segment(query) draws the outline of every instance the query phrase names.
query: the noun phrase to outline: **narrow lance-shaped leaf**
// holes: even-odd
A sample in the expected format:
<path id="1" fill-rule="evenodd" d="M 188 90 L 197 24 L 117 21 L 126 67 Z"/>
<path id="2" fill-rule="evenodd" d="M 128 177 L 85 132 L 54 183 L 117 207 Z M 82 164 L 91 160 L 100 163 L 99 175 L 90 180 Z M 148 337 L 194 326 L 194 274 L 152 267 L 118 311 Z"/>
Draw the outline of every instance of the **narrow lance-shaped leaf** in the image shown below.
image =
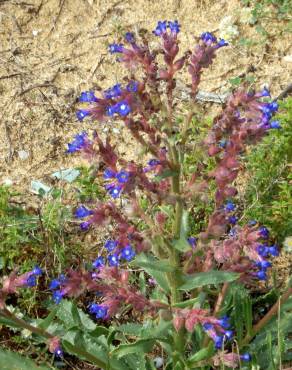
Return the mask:
<path id="1" fill-rule="evenodd" d="M 198 273 L 184 277 L 184 281 L 185 281 L 179 288 L 179 290 L 192 290 L 192 289 L 204 286 L 213 284 L 214 285 L 226 282 L 230 282 L 236 280 L 240 275 L 240 274 L 232 272 L 220 271 L 210 270 L 212 271 Z"/>

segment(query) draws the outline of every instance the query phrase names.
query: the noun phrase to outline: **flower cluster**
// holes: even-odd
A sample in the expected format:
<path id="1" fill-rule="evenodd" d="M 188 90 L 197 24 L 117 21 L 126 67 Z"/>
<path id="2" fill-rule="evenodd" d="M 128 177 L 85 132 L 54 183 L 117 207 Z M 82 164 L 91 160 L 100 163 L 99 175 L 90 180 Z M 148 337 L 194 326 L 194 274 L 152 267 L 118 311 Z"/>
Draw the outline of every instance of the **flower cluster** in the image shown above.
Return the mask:
<path id="1" fill-rule="evenodd" d="M 104 171 L 104 176 L 103 176 L 105 180 L 115 180 L 109 184 L 108 183 L 105 187 L 108 192 L 114 199 L 120 196 L 120 194 L 125 186 L 126 186 L 130 179 L 130 174 L 128 171 L 122 170 L 118 172 L 115 172 L 109 168 Z"/>
<path id="2" fill-rule="evenodd" d="M 147 298 L 137 291 L 138 290 L 129 284 L 129 272 L 115 267 L 104 267 L 99 269 L 95 274 L 88 271 L 79 271 L 69 270 L 65 277 L 60 277 L 51 281 L 51 288 L 54 292 L 53 297 L 54 302 L 59 304 L 64 297 L 77 297 L 86 292 L 93 292 L 103 301 L 99 305 L 94 302 L 89 305 L 89 312 L 95 315 L 96 318 L 103 319 L 110 317 L 117 313 L 123 305 L 131 304 L 138 311 L 143 309 L 154 313 L 156 305 L 150 302 Z"/>
<path id="3" fill-rule="evenodd" d="M 12 272 L 8 277 L 3 280 L 3 286 L 1 290 L 0 288 L 0 308 L 3 308 L 5 306 L 5 302 L 6 298 L 9 294 L 13 294 L 16 293 L 18 288 L 27 287 L 32 287 L 36 286 L 37 281 L 37 277 L 41 276 L 43 272 L 41 268 L 40 267 L 36 265 L 32 270 L 20 275 L 19 276 L 16 272 Z"/>
<path id="4" fill-rule="evenodd" d="M 208 67 L 212 64 L 215 57 L 216 51 L 220 48 L 229 44 L 226 41 L 222 39 L 218 41 L 216 37 L 212 34 L 208 32 L 204 32 L 200 38 L 200 42 L 194 49 L 190 58 L 190 64 L 188 70 L 192 78 L 192 93 L 194 97 L 197 92 L 198 86 L 200 82 L 202 71 L 202 69 Z"/>
<path id="5" fill-rule="evenodd" d="M 108 254 L 107 259 L 109 266 L 118 266 L 122 260 L 126 261 L 130 261 L 134 258 L 136 254 L 135 251 L 131 245 L 129 244 L 125 246 L 121 246 L 117 240 L 107 240 L 104 246 L 105 248 L 110 254 Z M 96 258 L 96 260 L 92 263 L 93 268 L 99 269 L 101 267 L 105 266 L 106 262 L 104 257 L 100 256 Z"/>
<path id="6" fill-rule="evenodd" d="M 75 136 L 74 140 L 70 143 L 68 143 L 68 146 L 67 153 L 73 153 L 82 149 L 85 149 L 90 143 L 88 139 L 88 136 L 86 132 L 82 132 L 82 133 L 75 135 Z"/>
<path id="7" fill-rule="evenodd" d="M 210 246 L 216 262 L 221 265 L 223 269 L 241 273 L 241 279 L 250 283 L 254 279 L 263 280 L 267 280 L 267 271 L 272 265 L 270 261 L 265 258 L 270 257 L 279 256 L 279 252 L 277 246 L 273 245 L 268 245 L 267 241 L 269 237 L 269 233 L 266 227 L 262 226 L 258 227 L 256 224 L 252 223 L 244 227 L 235 226 L 229 234 L 229 237 L 224 240 L 212 240 Z"/>
<path id="8" fill-rule="evenodd" d="M 216 348 L 221 350 L 224 340 L 224 339 L 228 340 L 232 339 L 233 335 L 233 331 L 229 330 L 230 326 L 230 319 L 226 316 L 219 319 L 212 316 L 208 316 L 208 311 L 201 309 L 176 309 L 174 318 L 173 323 L 177 331 L 183 326 L 190 332 L 192 332 L 197 324 L 201 324 L 204 330 L 207 334 L 214 342 Z"/>

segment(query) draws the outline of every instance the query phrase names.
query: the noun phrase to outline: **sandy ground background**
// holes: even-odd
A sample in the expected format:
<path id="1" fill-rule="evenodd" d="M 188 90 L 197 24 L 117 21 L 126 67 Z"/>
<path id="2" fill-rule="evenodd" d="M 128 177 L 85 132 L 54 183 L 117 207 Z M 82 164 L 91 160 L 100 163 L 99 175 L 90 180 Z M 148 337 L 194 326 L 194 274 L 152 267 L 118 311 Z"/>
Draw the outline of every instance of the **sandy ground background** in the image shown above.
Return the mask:
<path id="1" fill-rule="evenodd" d="M 228 14 L 239 29 L 239 34 L 229 48 L 221 51 L 214 66 L 204 74 L 201 89 L 215 92 L 226 91 L 228 79 L 252 69 L 257 88 L 264 84 L 269 85 L 274 97 L 286 87 L 292 72 L 291 53 L 291 36 L 284 31 L 286 24 L 275 19 L 266 19 L 270 36 L 266 42 L 258 42 L 259 36 L 254 26 L 246 24 L 247 11 L 239 0 L 221 1 L 164 0 L 158 1 L 125 0 L 121 1 L 86 0 L 0 0 L 0 182 L 12 182 L 17 189 L 28 190 L 31 179 L 48 180 L 48 175 L 61 168 L 67 168 L 80 163 L 77 157 L 65 155 L 66 143 L 72 140 L 73 135 L 81 130 L 94 128 L 90 122 L 82 123 L 77 121 L 75 114 L 77 98 L 80 92 L 89 88 L 104 89 L 119 81 L 123 75 L 121 68 L 107 52 L 107 44 L 120 39 L 126 30 L 136 32 L 140 29 L 153 30 L 158 20 L 165 19 L 178 19 L 182 26 L 180 37 L 182 50 L 189 48 L 195 43 L 195 37 L 206 31 L 220 32 L 220 22 Z M 240 46 L 240 41 L 243 37 L 257 42 L 251 47 Z M 158 40 L 151 35 L 151 42 L 155 46 Z"/>

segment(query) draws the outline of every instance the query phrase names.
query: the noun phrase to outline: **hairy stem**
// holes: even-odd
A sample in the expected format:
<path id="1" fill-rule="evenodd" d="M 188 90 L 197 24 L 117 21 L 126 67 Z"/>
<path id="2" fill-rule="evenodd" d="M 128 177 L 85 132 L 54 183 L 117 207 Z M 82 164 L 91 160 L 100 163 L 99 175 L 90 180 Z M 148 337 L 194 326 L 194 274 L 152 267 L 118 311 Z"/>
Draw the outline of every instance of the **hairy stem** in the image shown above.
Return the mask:
<path id="1" fill-rule="evenodd" d="M 170 264 L 177 269 L 174 273 L 169 273 L 168 276 L 171 292 L 171 303 L 172 305 L 181 301 L 182 299 L 182 294 L 178 289 L 180 285 L 180 280 L 178 272 L 180 267 L 180 256 L 178 252 L 173 246 L 170 251 Z M 182 327 L 178 332 L 174 332 L 173 341 L 174 341 L 173 364 L 173 368 L 180 361 L 180 357 L 184 354 L 184 337 L 185 331 Z M 171 144 L 172 158 L 175 166 L 178 170 L 176 174 L 172 178 L 172 193 L 180 195 L 180 165 L 178 159 L 178 152 L 175 146 Z M 175 217 L 173 225 L 173 234 L 175 239 L 179 239 L 181 231 L 181 223 L 183 211 L 183 204 L 180 198 L 176 200 L 175 209 Z"/>

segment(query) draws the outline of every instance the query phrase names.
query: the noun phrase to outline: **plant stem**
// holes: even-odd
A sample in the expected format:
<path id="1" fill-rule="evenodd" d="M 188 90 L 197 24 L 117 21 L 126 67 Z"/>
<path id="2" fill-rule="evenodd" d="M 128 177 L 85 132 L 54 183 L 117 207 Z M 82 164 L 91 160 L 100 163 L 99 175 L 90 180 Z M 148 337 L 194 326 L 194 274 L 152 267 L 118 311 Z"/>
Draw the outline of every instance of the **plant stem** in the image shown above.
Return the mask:
<path id="1" fill-rule="evenodd" d="M 223 285 L 222 289 L 218 296 L 213 313 L 213 317 L 214 315 L 216 317 L 220 310 L 228 289 L 229 285 L 228 281 L 227 283 L 226 281 Z M 203 341 L 203 345 L 204 347 L 207 346 L 207 345 L 210 340 L 210 338 L 205 334 L 204 340 Z"/>
<path id="2" fill-rule="evenodd" d="M 180 280 L 179 274 L 180 262 L 180 256 L 178 251 L 173 247 L 170 250 L 170 264 L 177 269 L 174 273 L 168 273 L 168 280 L 170 285 L 171 293 L 171 303 L 172 305 L 181 301 L 182 299 L 182 294 L 179 290 Z M 174 332 L 173 339 L 174 344 L 173 361 L 173 367 L 180 362 L 180 359 L 184 352 L 184 341 L 185 329 L 181 328 L 178 332 Z M 178 170 L 176 174 L 172 177 L 172 193 L 180 195 L 180 165 L 178 159 L 178 154 L 177 150 L 174 145 L 171 145 L 172 159 L 175 165 Z M 177 199 L 175 206 L 175 217 L 173 225 L 173 234 L 175 239 L 179 239 L 181 231 L 181 223 L 183 211 L 183 204 L 181 199 Z"/>
<path id="3" fill-rule="evenodd" d="M 41 336 L 48 339 L 53 339 L 55 336 L 52 334 L 41 328 L 33 326 L 29 324 L 25 321 L 19 318 L 11 312 L 6 308 L 4 308 L 0 310 L 0 316 L 7 318 L 12 321 L 19 326 L 23 328 L 28 330 L 33 333 Z M 72 350 L 72 352 L 83 357 L 84 358 L 88 361 L 98 366 L 103 369 L 105 369 L 107 364 L 97 358 L 91 354 L 76 346 L 70 343 L 70 346 Z"/>
<path id="4" fill-rule="evenodd" d="M 267 313 L 258 323 L 254 325 L 251 331 L 251 334 L 247 335 L 240 344 L 240 347 L 243 347 L 248 344 L 261 329 L 272 319 L 275 314 L 277 314 L 280 305 L 282 305 L 289 298 L 292 293 L 292 288 L 289 288 L 282 296 L 272 307 Z"/>
<path id="5" fill-rule="evenodd" d="M 223 302 L 227 292 L 229 285 L 228 281 L 227 283 L 226 281 L 223 285 L 222 289 L 218 296 L 215 306 L 213 314 L 213 316 L 216 316 L 219 312 L 221 308 L 221 306 Z"/>

